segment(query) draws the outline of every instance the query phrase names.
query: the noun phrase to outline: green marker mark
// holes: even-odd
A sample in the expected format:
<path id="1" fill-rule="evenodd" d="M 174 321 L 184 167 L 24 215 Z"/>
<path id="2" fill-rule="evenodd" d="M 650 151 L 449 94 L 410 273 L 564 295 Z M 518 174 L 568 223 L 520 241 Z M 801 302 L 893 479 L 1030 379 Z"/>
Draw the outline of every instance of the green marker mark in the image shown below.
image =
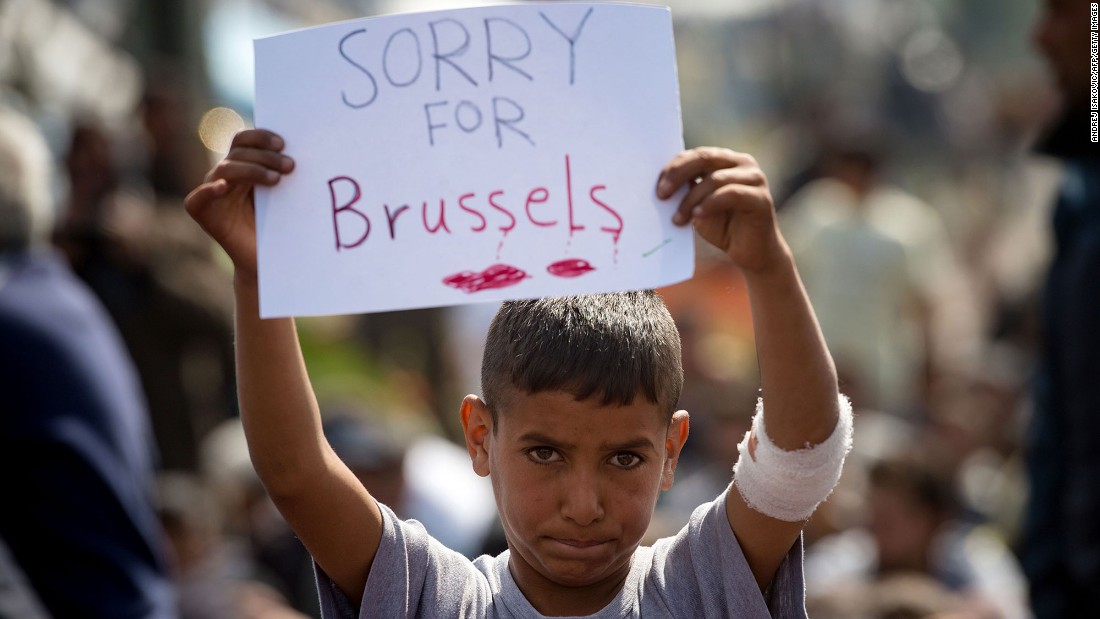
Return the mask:
<path id="1" fill-rule="evenodd" d="M 648 257 L 656 252 L 671 242 L 672 238 L 666 238 L 661 244 L 654 248 L 642 254 L 642 257 Z"/>

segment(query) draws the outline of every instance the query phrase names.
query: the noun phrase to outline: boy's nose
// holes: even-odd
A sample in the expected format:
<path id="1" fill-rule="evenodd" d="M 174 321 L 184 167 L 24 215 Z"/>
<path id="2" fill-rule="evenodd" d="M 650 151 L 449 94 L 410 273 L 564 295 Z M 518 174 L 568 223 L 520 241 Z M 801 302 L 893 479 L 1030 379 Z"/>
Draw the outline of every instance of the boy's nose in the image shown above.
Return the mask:
<path id="1" fill-rule="evenodd" d="M 602 519 L 604 515 L 603 503 L 598 480 L 589 475 L 576 475 L 565 481 L 562 496 L 561 512 L 563 516 L 580 526 L 586 526 Z"/>

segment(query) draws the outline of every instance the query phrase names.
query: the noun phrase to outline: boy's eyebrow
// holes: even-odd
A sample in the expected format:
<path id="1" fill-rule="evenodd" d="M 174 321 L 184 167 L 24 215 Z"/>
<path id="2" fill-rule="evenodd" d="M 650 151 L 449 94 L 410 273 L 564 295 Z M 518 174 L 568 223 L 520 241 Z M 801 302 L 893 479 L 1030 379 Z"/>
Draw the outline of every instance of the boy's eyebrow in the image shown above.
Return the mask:
<path id="1" fill-rule="evenodd" d="M 652 441 L 646 437 L 639 437 L 619 443 L 607 444 L 600 445 L 602 450 L 611 451 L 620 451 L 642 449 L 648 449 L 656 451 L 656 447 Z"/>
<path id="2" fill-rule="evenodd" d="M 616 443 L 605 443 L 600 446 L 600 451 L 621 451 L 639 449 L 649 449 L 655 451 L 657 449 L 653 442 L 647 437 L 642 436 Z M 576 447 L 574 444 L 562 442 L 547 435 L 536 432 L 529 432 L 519 436 L 518 441 L 542 444 L 563 449 L 572 449 Z"/>
<path id="3" fill-rule="evenodd" d="M 536 432 L 528 432 L 517 438 L 521 442 L 526 442 L 544 444 L 550 446 L 566 449 L 571 449 L 576 446 L 572 444 L 562 442 L 547 435 Z"/>

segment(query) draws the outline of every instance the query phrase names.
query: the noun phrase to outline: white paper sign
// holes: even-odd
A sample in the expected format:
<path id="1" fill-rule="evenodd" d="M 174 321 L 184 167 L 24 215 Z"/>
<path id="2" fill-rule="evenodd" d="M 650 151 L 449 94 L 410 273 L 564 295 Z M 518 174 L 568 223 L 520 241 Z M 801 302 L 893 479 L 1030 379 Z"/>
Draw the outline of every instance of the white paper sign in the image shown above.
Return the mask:
<path id="1" fill-rule="evenodd" d="M 298 167 L 275 188 L 256 191 L 261 312 L 264 317 L 365 312 L 655 287 L 690 278 L 694 262 L 692 232 L 670 224 L 676 199 L 664 203 L 654 196 L 659 169 L 683 147 L 670 10 L 661 7 L 552 2 L 388 16 L 339 23 L 256 40 L 255 124 L 282 134 Z"/>

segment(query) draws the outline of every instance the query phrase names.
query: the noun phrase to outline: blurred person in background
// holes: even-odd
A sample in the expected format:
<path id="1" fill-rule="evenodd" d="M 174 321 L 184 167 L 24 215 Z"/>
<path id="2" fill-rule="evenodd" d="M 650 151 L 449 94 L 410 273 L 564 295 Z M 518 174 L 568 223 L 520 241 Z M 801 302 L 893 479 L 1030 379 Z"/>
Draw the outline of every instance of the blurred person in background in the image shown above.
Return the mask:
<path id="1" fill-rule="evenodd" d="M 925 433 L 940 445 L 940 465 L 953 472 L 962 509 L 971 517 L 992 526 L 1007 540 L 1018 540 L 1026 492 L 1023 451 L 1026 424 L 1023 412 L 1028 405 L 1026 379 L 1031 370 L 1024 367 L 1024 359 L 1015 360 L 1016 353 L 994 345 L 973 369 L 942 374 L 933 387 L 929 410 L 930 418 Z"/>
<path id="2" fill-rule="evenodd" d="M 215 263 L 211 243 L 196 233 L 176 208 L 181 198 L 170 180 L 160 179 L 171 151 L 161 145 L 171 140 L 163 136 L 147 135 L 152 151 L 126 147 L 125 140 L 93 120 L 81 119 L 72 126 L 65 162 L 71 185 L 65 214 L 54 239 L 68 257 L 76 274 L 95 292 L 117 326 L 136 365 L 147 400 L 163 469 L 196 472 L 198 465 L 198 446 L 203 436 L 235 410 L 229 299 L 223 290 L 229 274 Z M 150 90 L 143 111 L 147 128 L 170 124 L 156 119 L 172 106 L 162 101 L 171 95 Z M 176 169 L 186 169 L 186 161 L 176 161 Z M 181 140 L 197 141 L 193 136 L 177 136 Z"/>
<path id="3" fill-rule="evenodd" d="M 933 359 L 932 333 L 938 307 L 939 290 L 952 268 L 953 257 L 943 221 L 931 206 L 883 179 L 881 150 L 874 138 L 860 136 L 868 131 L 853 130 L 836 139 L 824 156 L 823 175 L 794 193 L 780 211 L 780 224 L 796 258 L 846 392 L 851 393 L 854 406 L 914 418 L 920 415 Z"/>
<path id="4" fill-rule="evenodd" d="M 172 548 L 173 569 L 178 588 L 180 619 L 305 619 L 309 617 L 291 607 L 272 575 L 265 573 L 264 567 L 253 559 L 247 545 L 226 535 L 221 510 L 213 494 L 201 478 L 187 473 L 172 472 L 163 474 L 158 479 L 158 513 Z"/>
<path id="5" fill-rule="evenodd" d="M 203 435 L 235 410 L 230 325 L 231 303 L 225 291 L 229 274 L 215 264 L 212 244 L 195 230 L 178 208 L 183 195 L 203 177 L 207 164 L 191 116 L 204 88 L 180 53 L 189 46 L 183 12 L 201 10 L 200 3 L 56 2 L 49 0 L 0 1 L 0 96 L 23 103 L 25 110 L 45 129 L 55 152 L 63 152 L 70 187 L 60 206 L 55 241 L 70 259 L 74 272 L 92 289 L 117 327 L 138 371 L 160 457 L 158 467 L 194 471 L 197 466 L 197 445 Z"/>
<path id="6" fill-rule="evenodd" d="M 872 464 L 868 472 L 867 524 L 823 538 L 808 549 L 806 563 L 808 605 L 831 617 L 887 616 L 887 609 L 911 606 L 910 614 L 897 616 L 921 617 L 950 610 L 960 617 L 987 619 L 1025 619 L 1031 616 L 1027 608 L 1025 579 L 1008 547 L 992 529 L 969 521 L 959 508 L 952 475 L 931 463 L 940 452 L 926 447 L 911 455 L 906 452 L 892 454 Z M 852 603 L 877 608 L 880 614 L 863 614 L 847 607 Z"/>
<path id="7" fill-rule="evenodd" d="M 244 567 L 250 574 L 262 576 L 294 608 L 313 617 L 321 617 L 312 560 L 308 552 L 271 501 L 250 462 L 243 426 L 237 417 L 223 422 L 205 437 L 201 449 L 204 473 L 225 521 L 221 547 L 208 553 L 207 561 L 219 560 L 223 574 L 215 583 L 205 576 L 208 571 L 198 564 L 193 571 L 195 582 L 202 587 L 217 585 L 223 594 L 222 612 L 234 609 L 236 593 L 226 586 L 232 578 L 239 578 Z M 341 405 L 330 412 L 328 406 L 322 430 L 337 454 L 359 478 L 378 488 L 377 495 L 405 514 L 405 485 L 402 462 L 406 447 L 393 436 L 360 417 L 359 409 Z M 196 489 L 173 482 L 181 490 L 196 496 Z M 176 505 L 187 510 L 189 501 L 175 501 Z M 195 601 L 201 603 L 206 596 L 193 595 Z M 199 587 L 192 587 L 190 592 L 199 593 Z M 189 527 L 200 532 L 203 527 Z M 239 592 L 249 594 L 249 588 Z"/>
<path id="8" fill-rule="evenodd" d="M 325 409 L 324 433 L 336 453 L 361 481 L 377 489 L 376 498 L 392 508 L 402 519 L 415 519 L 447 547 L 472 559 L 493 548 L 492 529 L 498 519 L 494 510 L 490 485 L 467 467 L 468 454 L 456 444 L 432 432 L 405 437 L 392 421 L 359 405 L 345 403 Z M 499 552 L 505 547 L 494 548 Z"/>
<path id="9" fill-rule="evenodd" d="M 1043 296 L 1042 345 L 1034 394 L 1035 408 L 1028 452 L 1030 493 L 1020 551 L 1030 582 L 1033 608 L 1039 618 L 1096 616 L 1095 594 L 1100 588 L 1100 419 L 1100 214 L 1100 145 L 1090 142 L 1089 112 L 1090 84 L 1089 32 L 1091 3 L 1086 0 L 1043 0 L 1032 42 L 1045 57 L 1062 97 L 1062 108 L 1038 146 L 1038 152 L 1062 160 L 1065 176 L 1053 211 L 1053 234 L 1056 248 Z"/>
<path id="10" fill-rule="evenodd" d="M 311 617 L 320 617 L 313 564 L 308 552 L 275 507 L 251 465 L 241 420 L 235 418 L 224 421 L 204 438 L 201 449 L 202 478 L 174 474 L 163 476 L 162 508 L 168 529 L 184 569 L 180 574 L 185 619 L 229 617 L 254 602 L 279 602 Z M 473 558 L 488 550 L 504 550 L 491 534 L 496 520 L 490 485 L 467 468 L 467 452 L 442 437 L 411 432 L 390 418 L 347 394 L 328 398 L 323 407 L 323 432 L 338 456 L 358 478 L 377 489 L 375 494 L 403 518 L 419 521 L 450 548 Z M 219 527 L 211 523 L 215 517 L 223 521 Z"/>
<path id="11" fill-rule="evenodd" d="M 251 601 L 276 600 L 307 616 L 320 618 L 320 607 L 313 578 L 312 563 L 303 546 L 275 507 L 250 462 L 242 424 L 239 418 L 235 417 L 224 421 L 205 436 L 200 446 L 201 474 L 197 476 L 170 472 L 161 474 L 162 482 L 176 478 L 185 482 L 177 485 L 177 497 L 199 496 L 210 505 L 210 511 L 221 523 L 216 530 L 206 526 L 207 531 L 215 531 L 208 559 L 223 567 L 217 585 L 222 589 L 223 610 L 243 610 L 252 606 Z M 210 523 L 209 517 L 190 509 L 188 500 L 169 502 L 164 496 L 162 519 L 174 507 L 184 507 L 176 513 L 203 517 L 182 524 L 198 524 L 192 530 L 202 533 L 204 522 Z M 200 583 L 204 577 L 201 568 L 194 575 Z M 192 588 L 191 593 L 198 593 L 201 588 Z M 180 595 L 188 595 L 186 588 Z"/>
<path id="12" fill-rule="evenodd" d="M 0 342 L 0 396 L 5 401 L 0 420 L 0 480 L 5 506 L 0 512 L 0 535 L 49 612 L 56 617 L 175 617 L 175 594 L 166 572 L 163 539 L 152 505 L 154 455 L 147 413 L 134 368 L 111 322 L 95 298 L 47 246 L 53 223 L 50 150 L 32 122 L 12 110 L 0 106 Z"/>
<path id="13" fill-rule="evenodd" d="M 678 466 L 683 470 L 675 485 L 660 497 L 656 514 L 648 534 L 653 539 L 673 535 L 688 521 L 692 511 L 729 485 L 729 463 L 738 459 L 737 443 L 751 428 L 756 403 L 757 391 L 744 382 L 732 379 L 722 381 L 710 380 L 700 375 L 694 386 L 684 389 L 679 404 L 696 412 L 697 434 L 701 437 L 690 467 Z"/>

